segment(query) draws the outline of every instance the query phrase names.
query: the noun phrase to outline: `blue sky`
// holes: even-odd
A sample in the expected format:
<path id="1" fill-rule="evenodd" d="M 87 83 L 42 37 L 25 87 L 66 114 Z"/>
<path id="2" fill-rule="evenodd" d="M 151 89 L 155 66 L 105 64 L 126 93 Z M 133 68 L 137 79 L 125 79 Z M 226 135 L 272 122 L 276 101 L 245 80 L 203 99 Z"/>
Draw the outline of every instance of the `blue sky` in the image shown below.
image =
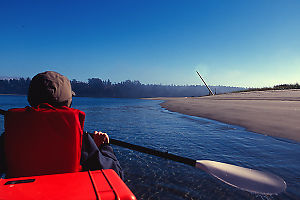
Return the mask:
<path id="1" fill-rule="evenodd" d="M 21 77 L 33 77 L 36 73 L 51 70 L 57 71 L 72 79 L 85 81 L 89 78 L 96 77 L 114 82 L 118 82 L 126 80 L 138 80 L 144 83 L 188 85 L 193 84 L 202 84 L 196 73 L 196 69 L 200 72 L 209 85 L 219 85 L 253 87 L 273 86 L 277 84 L 300 82 L 300 0 L 196 0 L 135 0 L 80 1 L 50 0 L 21 0 L 17 1 L 0 0 L 0 76 Z"/>

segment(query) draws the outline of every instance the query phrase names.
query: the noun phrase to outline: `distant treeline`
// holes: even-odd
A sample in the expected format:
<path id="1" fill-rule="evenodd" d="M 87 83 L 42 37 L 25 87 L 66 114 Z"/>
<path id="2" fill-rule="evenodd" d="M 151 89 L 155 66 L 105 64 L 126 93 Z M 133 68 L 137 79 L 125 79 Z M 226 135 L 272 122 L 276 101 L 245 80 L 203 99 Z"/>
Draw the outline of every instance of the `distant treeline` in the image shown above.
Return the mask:
<path id="1" fill-rule="evenodd" d="M 27 94 L 28 88 L 31 80 L 30 78 L 24 79 L 25 78 L 20 78 L 18 79 L 8 79 L 0 80 L 0 94 L 19 94 L 24 95 L 22 94 Z"/>
<path id="2" fill-rule="evenodd" d="M 195 85 L 180 86 L 176 85 L 169 85 L 147 84 L 143 84 L 138 81 L 134 81 L 128 80 L 118 83 L 113 83 L 109 80 L 102 80 L 98 78 L 91 78 L 86 82 L 78 81 L 74 79 L 71 82 L 72 88 L 76 95 L 82 97 L 102 97 L 125 98 L 132 98 L 155 97 L 182 97 L 201 96 L 208 95 L 208 91 L 205 86 Z M 18 79 L 10 79 L 0 80 L 0 94 L 19 94 L 23 95 L 27 94 L 28 89 L 31 78 L 22 78 Z M 210 86 L 213 92 L 219 93 L 226 93 L 245 89 L 243 88 L 235 87 L 217 86 Z"/>
<path id="3" fill-rule="evenodd" d="M 273 87 L 256 88 L 250 88 L 244 91 L 258 91 L 273 90 L 278 90 L 293 89 L 300 89 L 300 85 L 297 83 L 295 84 L 286 84 L 276 85 Z"/>

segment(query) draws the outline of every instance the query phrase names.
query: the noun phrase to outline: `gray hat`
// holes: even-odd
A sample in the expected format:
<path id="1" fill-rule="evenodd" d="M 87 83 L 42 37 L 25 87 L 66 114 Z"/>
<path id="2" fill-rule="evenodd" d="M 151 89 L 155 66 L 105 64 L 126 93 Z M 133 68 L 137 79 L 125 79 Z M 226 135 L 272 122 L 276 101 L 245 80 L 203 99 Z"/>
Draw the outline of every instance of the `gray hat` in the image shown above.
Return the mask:
<path id="1" fill-rule="evenodd" d="M 45 71 L 47 72 L 40 73 L 33 77 L 30 83 L 29 89 L 28 92 L 28 96 L 27 96 L 29 104 L 32 106 L 36 106 L 42 103 L 48 103 L 53 106 L 66 106 L 70 107 L 72 102 L 72 95 L 74 95 L 74 92 L 72 91 L 70 82 L 68 78 L 56 72 L 52 71 Z"/>

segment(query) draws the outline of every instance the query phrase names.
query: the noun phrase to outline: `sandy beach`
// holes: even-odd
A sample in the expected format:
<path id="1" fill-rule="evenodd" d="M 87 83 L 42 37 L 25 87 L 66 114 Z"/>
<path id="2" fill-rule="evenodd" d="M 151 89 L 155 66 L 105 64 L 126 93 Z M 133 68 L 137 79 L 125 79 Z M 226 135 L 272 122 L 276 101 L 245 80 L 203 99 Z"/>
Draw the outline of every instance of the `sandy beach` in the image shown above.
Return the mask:
<path id="1" fill-rule="evenodd" d="M 151 99 L 166 100 L 160 105 L 170 111 L 177 112 L 189 115 L 207 118 L 227 123 L 244 127 L 251 131 L 271 136 L 286 138 L 299 142 L 300 142 L 300 90 L 271 90 L 267 91 L 257 91 L 251 92 L 231 93 L 212 96 L 196 97 L 168 98 L 153 98 Z"/>

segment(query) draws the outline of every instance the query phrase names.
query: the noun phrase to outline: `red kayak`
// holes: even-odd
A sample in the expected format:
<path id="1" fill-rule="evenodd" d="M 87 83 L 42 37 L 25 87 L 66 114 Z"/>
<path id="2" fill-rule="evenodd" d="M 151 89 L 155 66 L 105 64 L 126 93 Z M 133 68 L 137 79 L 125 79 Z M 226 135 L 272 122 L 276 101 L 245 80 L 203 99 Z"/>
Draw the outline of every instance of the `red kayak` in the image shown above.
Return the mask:
<path id="1" fill-rule="evenodd" d="M 84 172 L 68 173 L 60 174 L 25 177 L 6 179 L 0 179 L 0 199 L 10 199 L 8 200 L 20 199 L 24 200 L 41 199 L 74 200 L 112 200 L 135 200 L 136 198 L 127 186 L 113 170 L 109 169 L 105 170 L 100 170 Z"/>

